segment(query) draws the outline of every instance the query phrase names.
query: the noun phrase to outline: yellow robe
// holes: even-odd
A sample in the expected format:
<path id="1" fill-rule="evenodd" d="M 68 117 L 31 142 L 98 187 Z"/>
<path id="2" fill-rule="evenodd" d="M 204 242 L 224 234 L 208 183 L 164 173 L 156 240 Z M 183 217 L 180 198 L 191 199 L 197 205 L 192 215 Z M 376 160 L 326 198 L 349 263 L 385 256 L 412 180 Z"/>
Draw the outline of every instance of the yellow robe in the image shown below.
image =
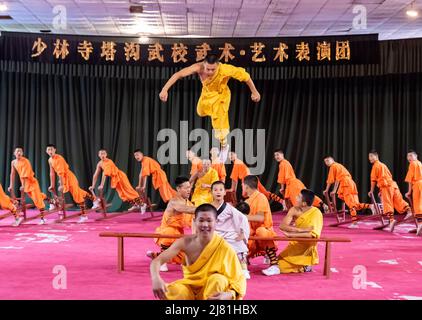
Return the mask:
<path id="1" fill-rule="evenodd" d="M 202 184 L 212 185 L 211 184 L 220 179 L 216 170 L 212 168 L 209 168 L 208 172 L 203 176 L 198 178 L 196 183 L 194 192 L 192 196 L 192 202 L 196 205 L 194 206 L 198 206 L 205 203 L 211 203 L 213 199 L 212 196 L 210 188 L 204 188 L 203 189 Z"/>
<path id="2" fill-rule="evenodd" d="M 219 64 L 219 65 L 213 77 L 202 82 L 202 91 L 197 106 L 197 112 L 200 117 L 210 116 L 212 121 L 212 126 L 215 131 L 215 137 L 221 141 L 225 140 L 230 130 L 228 112 L 230 104 L 231 94 L 230 90 L 227 84 L 230 79 L 234 78 L 239 81 L 245 82 L 250 79 L 250 75 L 246 72 L 244 68 L 237 67 L 227 64 Z"/>
<path id="3" fill-rule="evenodd" d="M 172 300 L 205 300 L 209 297 L 218 292 L 234 291 L 238 300 L 243 299 L 246 292 L 246 280 L 243 274 L 239 260 L 233 248 L 221 237 L 215 233 L 212 239 L 204 249 L 196 261 L 187 267 L 185 259 L 183 262 L 183 272 L 184 278 L 173 282 L 167 285 L 168 292 L 166 294 L 167 299 Z"/>
<path id="4" fill-rule="evenodd" d="M 303 272 L 303 267 L 319 264 L 319 259 L 317 249 L 317 243 L 309 242 L 301 242 L 291 241 L 288 245 L 279 255 L 279 266 L 281 273 L 294 273 Z M 313 227 L 312 236 L 315 238 L 319 238 L 321 234 L 323 223 L 323 219 L 322 214 L 318 208 L 313 207 L 301 215 L 295 222 L 295 226 L 299 228 Z"/>

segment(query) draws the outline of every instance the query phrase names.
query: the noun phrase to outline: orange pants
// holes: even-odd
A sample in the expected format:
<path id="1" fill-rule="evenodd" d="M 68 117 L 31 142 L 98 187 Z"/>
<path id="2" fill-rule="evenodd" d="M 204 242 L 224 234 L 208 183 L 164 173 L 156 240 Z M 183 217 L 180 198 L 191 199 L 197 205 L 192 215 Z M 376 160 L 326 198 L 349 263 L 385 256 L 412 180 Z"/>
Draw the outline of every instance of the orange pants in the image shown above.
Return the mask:
<path id="1" fill-rule="evenodd" d="M 343 201 L 349 209 L 351 216 L 355 216 L 357 215 L 357 211 L 363 210 L 369 208 L 369 204 L 361 203 L 359 201 L 358 195 L 354 194 L 344 194 L 340 195 L 339 193 L 339 198 Z"/>
<path id="2" fill-rule="evenodd" d="M 160 195 L 160 196 L 165 203 L 169 202 L 171 198 L 173 198 L 176 194 L 176 192 L 167 181 L 166 183 L 164 183 L 158 188 Z"/>
<path id="3" fill-rule="evenodd" d="M 413 207 L 414 215 L 417 216 L 422 216 L 422 181 L 418 181 L 412 185 L 412 191 Z"/>
<path id="4" fill-rule="evenodd" d="M 116 184 L 115 182 L 114 184 L 113 178 L 111 184 L 116 190 L 120 198 L 124 201 L 131 201 L 135 200 L 139 198 L 139 195 L 135 189 L 134 189 L 126 175 L 122 172 L 119 172 L 119 179 Z"/>
<path id="5" fill-rule="evenodd" d="M 27 181 L 25 185 L 25 189 L 24 191 L 26 192 L 33 202 L 37 209 L 41 210 L 45 209 L 45 206 L 44 201 L 47 197 L 43 192 L 42 194 L 39 184 L 37 180 L 34 181 L 30 183 Z"/>
<path id="6" fill-rule="evenodd" d="M 14 204 L 10 197 L 5 193 L 1 184 L 0 185 L 0 208 L 7 209 L 5 210 L 15 211 L 16 209 Z"/>
<path id="7" fill-rule="evenodd" d="M 306 189 L 305 185 L 298 179 L 293 179 L 286 185 L 285 194 L 285 200 L 289 200 L 293 206 L 297 206 L 298 205 L 297 200 L 298 195 L 300 194 L 301 190 Z M 316 195 L 313 204 L 313 206 L 318 207 L 320 207 L 322 200 L 317 196 Z"/>
<path id="8" fill-rule="evenodd" d="M 402 214 L 409 210 L 409 204 L 405 201 L 404 201 L 401 193 L 396 183 L 389 187 L 384 187 L 380 188 L 382 205 L 383 205 L 383 210 L 385 215 L 390 215 L 394 214 L 394 209 L 396 209 L 398 213 Z"/>
<path id="9" fill-rule="evenodd" d="M 275 241 L 269 240 L 249 240 L 248 243 L 249 252 L 248 254 L 249 256 L 253 256 L 259 254 L 265 254 L 265 250 L 268 248 L 273 248 L 277 249 L 277 247 Z M 276 234 L 273 230 L 265 228 L 266 227 L 258 227 L 257 229 L 253 230 L 251 229 L 250 235 L 252 236 L 263 237 L 272 237 L 276 236 Z"/>
<path id="10" fill-rule="evenodd" d="M 302 190 L 306 188 L 304 184 L 298 179 L 297 179 L 293 182 L 289 183 L 286 187 L 285 194 L 285 199 L 283 200 L 289 200 L 295 208 L 298 205 L 297 200 L 297 198 Z M 322 201 L 320 197 L 316 196 L 315 197 L 314 202 L 311 204 L 315 207 L 319 208 L 321 205 Z"/>
<path id="11" fill-rule="evenodd" d="M 178 235 L 183 235 L 185 231 L 181 228 L 170 226 L 164 226 L 157 227 L 156 232 L 161 234 Z M 177 239 L 173 238 L 156 238 L 155 240 L 156 244 L 160 246 L 162 250 L 164 250 L 171 246 Z M 170 261 L 171 263 L 180 264 L 182 263 L 183 257 L 184 256 L 182 252 L 178 252 L 180 253 Z"/>
<path id="12" fill-rule="evenodd" d="M 79 187 L 79 183 L 76 177 L 72 172 L 68 172 L 66 176 L 62 177 L 64 184 L 63 193 L 71 192 L 72 197 L 76 204 L 83 204 L 86 198 L 91 198 L 90 194 Z"/>

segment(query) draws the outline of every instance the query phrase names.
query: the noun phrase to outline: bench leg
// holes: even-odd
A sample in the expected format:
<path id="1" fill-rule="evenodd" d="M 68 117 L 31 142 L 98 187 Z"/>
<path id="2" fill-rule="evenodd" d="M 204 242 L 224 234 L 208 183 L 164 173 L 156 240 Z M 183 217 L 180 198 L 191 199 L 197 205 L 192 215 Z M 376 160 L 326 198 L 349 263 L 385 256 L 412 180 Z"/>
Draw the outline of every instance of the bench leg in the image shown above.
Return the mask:
<path id="1" fill-rule="evenodd" d="M 331 242 L 326 242 L 325 254 L 324 267 L 324 274 L 327 278 L 327 280 L 330 276 L 331 268 Z"/>
<path id="2" fill-rule="evenodd" d="M 123 237 L 119 237 L 118 240 L 118 272 L 124 271 L 124 241 Z"/>

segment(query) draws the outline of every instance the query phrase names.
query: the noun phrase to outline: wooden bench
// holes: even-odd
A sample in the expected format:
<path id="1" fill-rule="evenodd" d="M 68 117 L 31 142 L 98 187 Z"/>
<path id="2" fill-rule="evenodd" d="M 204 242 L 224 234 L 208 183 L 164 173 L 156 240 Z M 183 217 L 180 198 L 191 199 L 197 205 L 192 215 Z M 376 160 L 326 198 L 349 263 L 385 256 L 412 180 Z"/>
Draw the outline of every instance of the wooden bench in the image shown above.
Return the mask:
<path id="1" fill-rule="evenodd" d="M 118 239 L 118 246 L 117 250 L 118 262 L 117 261 L 118 272 L 124 271 L 124 238 L 179 238 L 183 235 L 166 235 L 155 233 L 138 233 L 116 232 L 103 232 L 98 235 L 101 237 L 113 237 Z M 346 238 L 327 238 L 323 237 L 318 239 L 312 238 L 289 238 L 279 236 L 268 238 L 252 236 L 248 238 L 251 240 L 260 240 L 287 241 L 310 242 L 325 242 L 324 272 L 324 275 L 328 278 L 330 277 L 331 255 L 331 243 L 336 242 L 351 242 L 351 240 Z"/>

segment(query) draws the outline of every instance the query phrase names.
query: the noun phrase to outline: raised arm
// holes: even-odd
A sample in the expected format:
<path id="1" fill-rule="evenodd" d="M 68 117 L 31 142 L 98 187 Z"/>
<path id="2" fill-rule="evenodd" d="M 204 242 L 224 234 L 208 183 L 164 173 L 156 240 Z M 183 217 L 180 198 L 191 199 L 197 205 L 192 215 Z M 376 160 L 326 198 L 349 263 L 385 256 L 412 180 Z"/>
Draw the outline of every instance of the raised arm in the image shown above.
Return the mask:
<path id="1" fill-rule="evenodd" d="M 196 73 L 200 72 L 201 67 L 201 63 L 197 63 L 185 68 L 184 68 L 177 72 L 173 74 L 164 86 L 161 91 L 159 95 L 160 99 L 164 102 L 166 102 L 168 98 L 168 90 L 180 79 Z"/>
<path id="2" fill-rule="evenodd" d="M 165 292 L 167 292 L 166 284 L 163 280 L 160 275 L 160 266 L 165 263 L 166 263 L 176 256 L 180 251 L 184 250 L 184 239 L 177 239 L 168 249 L 162 252 L 154 259 L 152 261 L 150 265 L 150 272 L 152 283 L 152 288 L 154 296 L 162 300 L 166 300 Z"/>

